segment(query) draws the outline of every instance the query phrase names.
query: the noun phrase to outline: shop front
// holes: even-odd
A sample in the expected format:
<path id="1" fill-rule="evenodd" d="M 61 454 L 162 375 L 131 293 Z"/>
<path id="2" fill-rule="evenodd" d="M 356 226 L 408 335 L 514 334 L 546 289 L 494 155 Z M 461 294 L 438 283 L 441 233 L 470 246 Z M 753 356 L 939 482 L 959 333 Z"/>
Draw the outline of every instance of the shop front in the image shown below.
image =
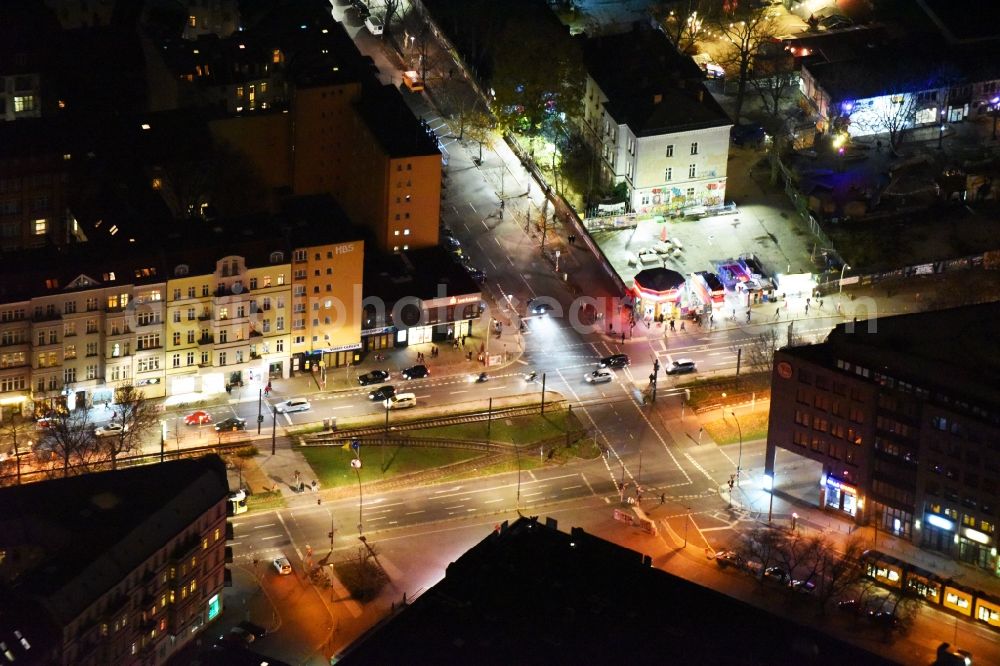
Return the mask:
<path id="1" fill-rule="evenodd" d="M 821 481 L 820 498 L 821 507 L 836 510 L 853 517 L 857 516 L 860 508 L 858 498 L 858 488 L 852 484 L 827 473 Z"/>
<path id="2" fill-rule="evenodd" d="M 682 299 L 685 293 L 686 280 L 683 275 L 673 270 L 662 268 L 650 268 L 640 272 L 634 277 L 633 291 L 636 301 L 636 307 L 637 315 L 648 321 L 673 318 L 682 312 Z"/>
<path id="3" fill-rule="evenodd" d="M 366 352 L 376 351 L 393 348 L 395 341 L 395 326 L 385 326 L 376 328 L 363 329 L 361 333 L 362 341 L 362 349 Z"/>
<path id="4" fill-rule="evenodd" d="M 409 346 L 428 343 L 447 343 L 462 337 L 472 335 L 472 321 L 480 315 L 481 293 L 474 293 L 461 296 L 449 296 L 422 301 L 422 316 L 417 325 L 398 328 L 395 332 L 395 346 Z"/>

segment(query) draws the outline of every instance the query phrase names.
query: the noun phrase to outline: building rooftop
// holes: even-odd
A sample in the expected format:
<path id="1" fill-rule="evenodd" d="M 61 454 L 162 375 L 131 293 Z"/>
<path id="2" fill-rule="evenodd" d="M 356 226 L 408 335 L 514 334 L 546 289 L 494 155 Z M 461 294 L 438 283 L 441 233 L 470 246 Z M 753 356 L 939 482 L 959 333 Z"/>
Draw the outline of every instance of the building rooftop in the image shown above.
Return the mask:
<path id="1" fill-rule="evenodd" d="M 554 521 L 539 523 L 536 518 L 521 518 L 509 526 L 505 524 L 448 566 L 445 578 L 347 650 L 338 662 L 345 665 L 383 663 L 430 664 L 434 663 L 515 664 L 732 664 L 861 665 L 890 663 L 880 657 L 651 566 L 650 558 L 593 536 L 576 527 L 568 534 L 557 530 Z"/>
<path id="2" fill-rule="evenodd" d="M 193 219 L 174 222 L 169 227 L 137 225 L 133 234 L 119 233 L 92 234 L 92 241 L 64 246 L 19 251 L 5 255 L 0 275 L 0 303 L 10 303 L 68 291 L 76 278 L 83 275 L 94 281 L 85 288 L 161 283 L 174 276 L 177 265 L 187 265 L 189 275 L 201 275 L 214 272 L 218 260 L 226 256 L 243 256 L 250 268 L 279 263 L 290 263 L 292 250 L 301 247 L 365 240 L 365 232 L 351 225 L 347 217 L 329 195 L 291 197 L 285 200 L 279 213 L 214 220 Z M 283 252 L 282 260 L 274 261 L 270 256 L 277 251 Z M 111 224 L 106 222 L 101 227 L 102 232 Z M 113 273 L 115 280 L 107 279 Z"/>
<path id="3" fill-rule="evenodd" d="M 440 155 L 437 139 L 432 131 L 423 120 L 416 117 L 406 104 L 400 91 L 393 86 L 388 85 L 367 91 L 357 103 L 357 111 L 384 150 L 392 158 L 398 158 L 414 156 Z"/>
<path id="4" fill-rule="evenodd" d="M 702 85 L 704 74 L 692 59 L 679 53 L 662 32 L 636 26 L 631 32 L 587 38 L 583 37 L 583 59 L 587 71 L 608 98 L 606 108 L 616 121 L 628 125 L 637 136 L 655 135 L 670 131 L 683 131 L 731 124 L 729 117 Z"/>
<path id="5" fill-rule="evenodd" d="M 824 343 L 785 349 L 787 353 L 834 367 L 837 359 L 844 359 L 856 364 L 865 363 L 872 372 L 879 372 L 930 390 L 937 388 L 952 396 L 966 396 L 970 403 L 988 404 L 992 410 L 1000 411 L 1000 347 L 990 341 L 1000 339 L 1000 302 L 934 311 L 877 318 L 869 328 L 867 321 L 843 323 L 834 328 Z"/>
<path id="6" fill-rule="evenodd" d="M 966 46 L 948 46 L 940 43 L 932 45 L 923 38 L 870 49 L 868 53 L 853 59 L 831 62 L 809 63 L 803 65 L 834 102 L 863 99 L 898 93 L 917 92 L 946 87 L 953 87 L 962 82 L 988 81 L 1000 78 L 1000 41 Z"/>
<path id="7" fill-rule="evenodd" d="M 459 296 L 480 295 L 480 288 L 472 279 L 465 268 L 457 263 L 446 250 L 438 246 L 415 250 L 408 250 L 399 254 L 380 253 L 372 247 L 366 249 L 364 276 L 363 297 L 381 297 L 388 305 L 405 298 L 417 298 L 424 301 L 449 296 Z"/>
<path id="8" fill-rule="evenodd" d="M 918 3 L 948 41 L 952 43 L 966 43 L 996 39 L 1000 38 L 1000 4 L 979 0 L 918 0 Z"/>
<path id="9" fill-rule="evenodd" d="M 8 554 L 0 563 L 0 584 L 25 597 L 37 599 L 61 626 L 74 618 L 96 599 L 129 575 L 156 551 L 186 530 L 206 512 L 226 498 L 229 491 L 224 462 L 215 455 L 119 470 L 94 473 L 0 489 L 0 550 Z"/>

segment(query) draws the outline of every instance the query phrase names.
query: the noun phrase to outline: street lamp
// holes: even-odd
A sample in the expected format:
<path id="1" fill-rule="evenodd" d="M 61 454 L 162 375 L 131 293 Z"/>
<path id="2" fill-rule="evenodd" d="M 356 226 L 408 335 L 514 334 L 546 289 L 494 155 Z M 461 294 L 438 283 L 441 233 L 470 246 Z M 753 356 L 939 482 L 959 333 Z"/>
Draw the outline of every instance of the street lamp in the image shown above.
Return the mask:
<path id="1" fill-rule="evenodd" d="M 736 479 L 736 483 L 738 487 L 739 485 L 741 471 L 742 449 L 742 432 L 741 427 L 737 418 L 734 411 L 731 411 L 731 415 L 736 423 L 738 428 L 739 440 L 739 446 L 737 470 Z"/>
<path id="2" fill-rule="evenodd" d="M 363 538 L 363 496 L 362 485 L 360 477 L 360 470 L 363 464 L 359 456 L 351 460 L 351 467 L 355 469 L 357 475 L 359 492 L 359 523 L 358 521 L 359 538 Z"/>
<path id="3" fill-rule="evenodd" d="M 768 522 L 770 524 L 772 519 L 773 505 L 774 481 L 774 474 L 773 472 L 769 474 L 765 473 L 763 486 L 765 490 L 767 490 L 769 494 L 769 499 Z"/>
<path id="4" fill-rule="evenodd" d="M 839 293 L 842 295 L 844 274 L 846 270 L 852 268 L 848 264 L 844 263 L 842 267 L 839 283 Z"/>
<path id="5" fill-rule="evenodd" d="M 997 123 L 998 113 L 1000 113 L 1000 95 L 991 99 L 990 102 L 992 107 L 993 115 L 992 140 L 997 141 Z"/>
<path id="6" fill-rule="evenodd" d="M 941 121 L 939 125 L 939 134 L 937 150 L 941 150 L 943 146 L 943 133 L 945 129 L 944 118 L 945 112 L 942 108 L 941 115 Z"/>

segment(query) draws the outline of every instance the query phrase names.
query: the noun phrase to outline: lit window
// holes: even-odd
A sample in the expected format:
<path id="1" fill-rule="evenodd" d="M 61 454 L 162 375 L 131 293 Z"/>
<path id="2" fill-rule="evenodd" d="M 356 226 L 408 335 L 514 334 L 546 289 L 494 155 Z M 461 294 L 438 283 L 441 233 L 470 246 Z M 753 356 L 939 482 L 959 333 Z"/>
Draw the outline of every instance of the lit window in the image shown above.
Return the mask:
<path id="1" fill-rule="evenodd" d="M 37 219 L 33 221 L 33 231 L 34 235 L 44 235 L 47 231 L 47 219 Z"/>
<path id="2" fill-rule="evenodd" d="M 404 229 L 404 236 L 406 236 L 410 235 L 410 230 L 408 229 Z"/>

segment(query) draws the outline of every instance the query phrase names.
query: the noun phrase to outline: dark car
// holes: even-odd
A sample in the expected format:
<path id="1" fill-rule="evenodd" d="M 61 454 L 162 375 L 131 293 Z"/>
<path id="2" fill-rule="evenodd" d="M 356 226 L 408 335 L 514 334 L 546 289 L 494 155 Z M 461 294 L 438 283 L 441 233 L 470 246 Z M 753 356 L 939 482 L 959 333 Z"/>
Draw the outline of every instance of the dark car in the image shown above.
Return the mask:
<path id="1" fill-rule="evenodd" d="M 383 382 L 389 378 L 389 372 L 382 370 L 374 370 L 358 377 L 360 385 L 365 386 L 372 384 Z"/>
<path id="2" fill-rule="evenodd" d="M 427 377 L 430 374 L 428 368 L 424 365 L 420 364 L 404 369 L 401 374 L 404 379 L 411 379 Z"/>
<path id="3" fill-rule="evenodd" d="M 482 271 L 478 269 L 471 267 L 467 267 L 468 272 L 474 281 L 479 284 L 483 284 L 486 280 L 486 274 Z"/>
<path id="4" fill-rule="evenodd" d="M 391 385 L 386 385 L 373 390 L 368 393 L 369 400 L 376 401 L 384 401 L 395 395 L 395 388 Z"/>
<path id="5" fill-rule="evenodd" d="M 758 124 L 741 124 L 739 125 L 734 125 L 731 130 L 731 135 L 732 141 L 735 145 L 740 146 L 748 145 L 755 146 L 764 141 L 766 134 L 764 128 Z"/>
<path id="6" fill-rule="evenodd" d="M 246 429 L 246 420 L 238 417 L 232 417 L 215 423 L 214 429 L 218 432 L 227 431 L 238 431 Z"/>
<path id="7" fill-rule="evenodd" d="M 451 248 L 461 248 L 461 243 L 458 239 L 453 236 L 448 236 L 442 236 L 441 240 L 441 244 L 446 247 Z"/>
<path id="8" fill-rule="evenodd" d="M 553 309 L 552 305 L 544 302 L 540 303 L 530 303 L 529 301 L 529 306 L 531 314 L 536 315 L 544 315 Z"/>
<path id="9" fill-rule="evenodd" d="M 766 567 L 763 576 L 765 580 L 768 580 L 782 584 L 787 584 L 789 577 L 788 573 L 782 568 L 776 566 Z"/>
<path id="10" fill-rule="evenodd" d="M 629 358 L 627 354 L 615 354 L 602 358 L 599 363 L 600 367 L 613 368 L 623 368 L 629 366 L 630 362 Z"/>
<path id="11" fill-rule="evenodd" d="M 742 558 L 734 551 L 730 550 L 722 551 L 716 554 L 715 559 L 716 562 L 719 567 L 724 568 L 731 565 L 734 566 L 740 566 Z"/>

